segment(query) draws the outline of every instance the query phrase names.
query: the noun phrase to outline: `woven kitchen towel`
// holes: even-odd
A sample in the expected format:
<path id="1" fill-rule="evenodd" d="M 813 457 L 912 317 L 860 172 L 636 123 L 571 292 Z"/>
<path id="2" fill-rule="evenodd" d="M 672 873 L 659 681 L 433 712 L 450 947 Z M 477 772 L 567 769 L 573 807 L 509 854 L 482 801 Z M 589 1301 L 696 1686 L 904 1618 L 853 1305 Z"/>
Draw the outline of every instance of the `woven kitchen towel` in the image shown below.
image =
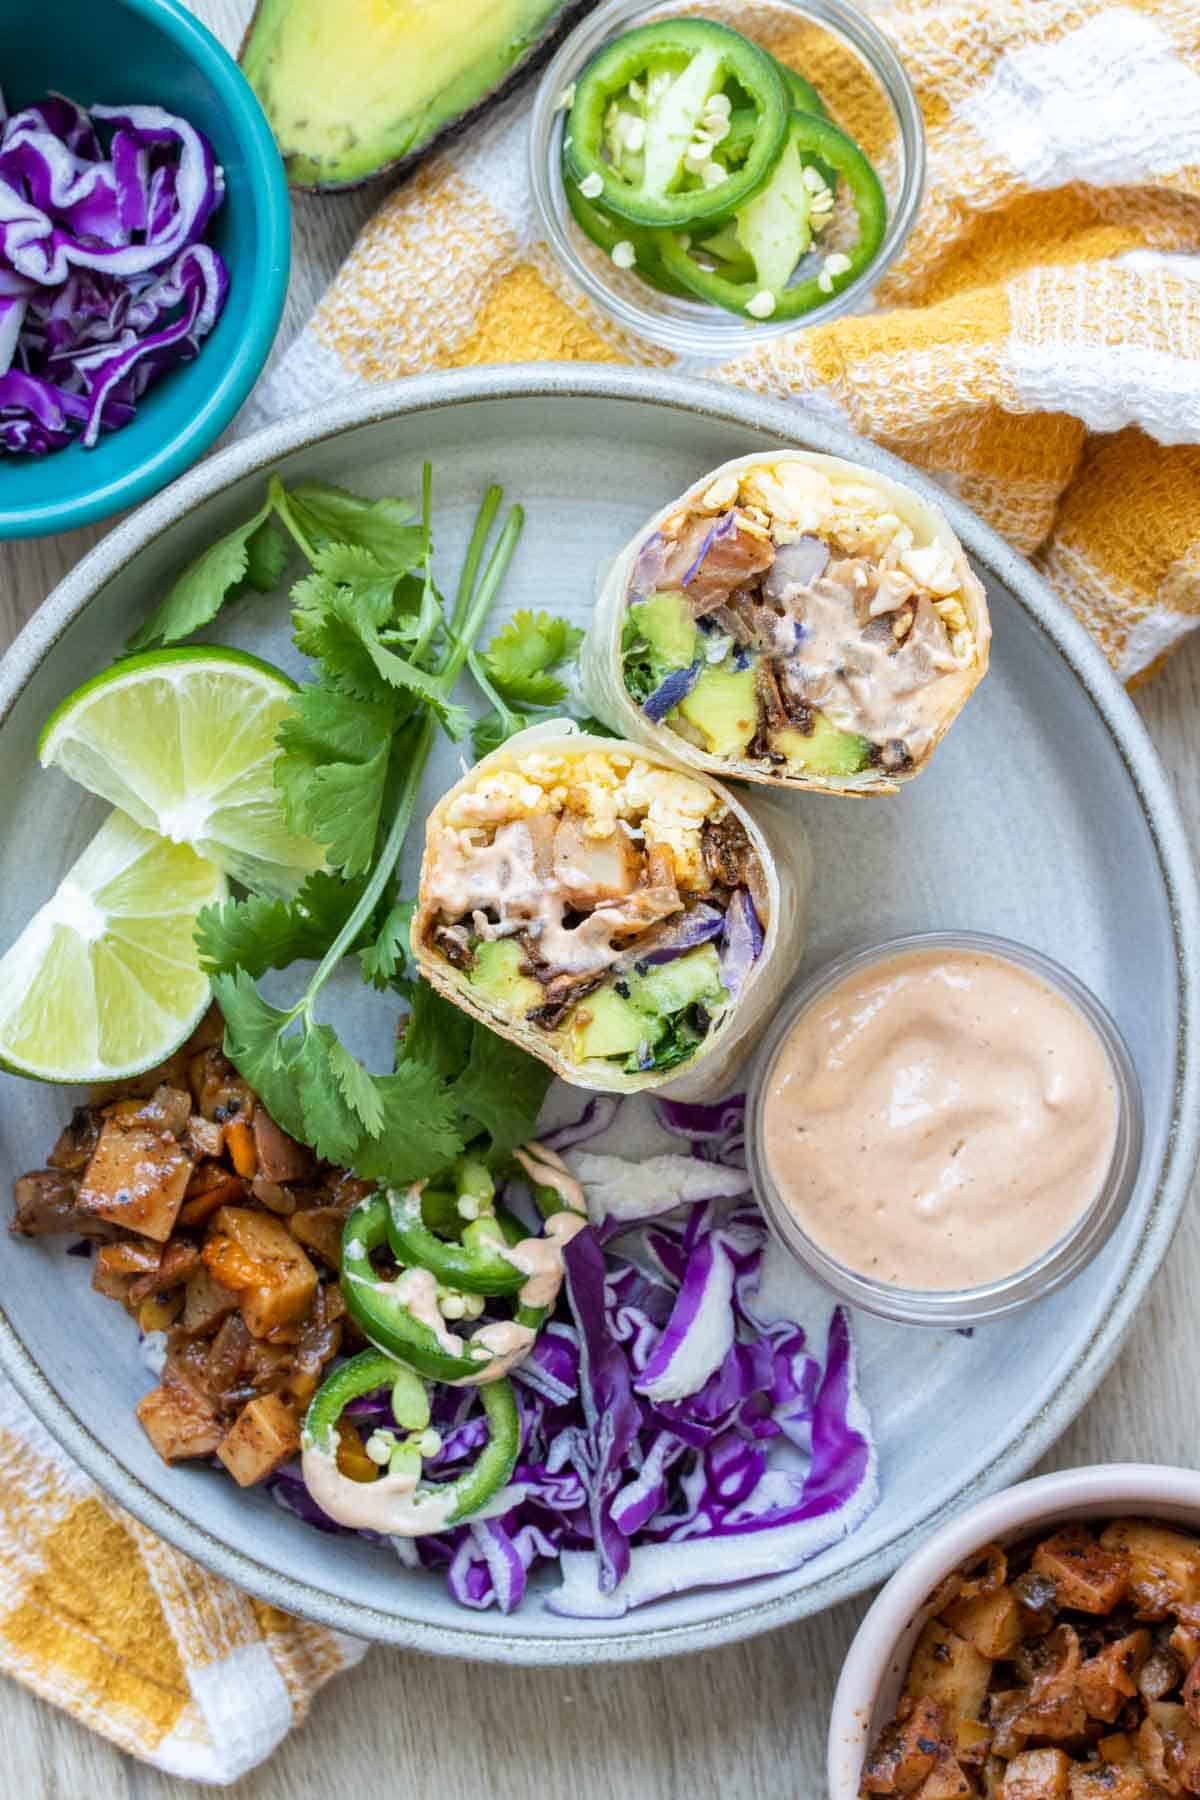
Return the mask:
<path id="1" fill-rule="evenodd" d="M 1145 0 L 1109 7 L 1092 0 L 901 0 L 875 12 L 909 67 L 926 119 L 930 152 L 929 188 L 914 233 L 869 313 L 793 334 L 709 373 L 770 394 L 794 397 L 922 465 L 1036 559 L 1127 679 L 1143 676 L 1200 617 L 1200 0 Z M 0 1666 L 137 1756 L 197 1780 L 230 1781 L 271 1751 L 328 1676 L 358 1660 L 363 1646 L 249 1600 L 169 1548 L 107 1500 L 55 1447 L 7 1385 L 0 1383 Z M 528 87 L 481 131 L 475 130 L 382 203 L 305 331 L 260 389 L 242 424 L 427 369 L 547 357 L 669 364 L 665 353 L 627 337 L 577 296 L 538 239 L 524 179 Z M 872 143 L 853 70 L 794 23 L 786 33 L 745 5 L 726 11 L 815 78 L 842 119 L 886 167 L 888 145 Z"/>
<path id="2" fill-rule="evenodd" d="M 202 1570 L 110 1502 L 49 1438 L 7 1382 L 0 1382 L 0 1668 L 128 1751 L 172 1773 L 199 1781 L 229 1783 L 262 1760 L 306 1713 L 311 1697 L 330 1676 L 360 1660 L 366 1645 L 285 1615 Z M 1 1791 L 24 1796 L 40 1794 L 35 1771 L 11 1767 Z"/>
<path id="3" fill-rule="evenodd" d="M 925 118 L 930 154 L 927 193 L 911 238 L 868 313 L 794 333 L 706 373 L 775 396 L 792 396 L 922 466 L 1033 558 L 1092 630 L 1123 679 L 1142 678 L 1200 618 L 1200 258 L 1200 189 L 1200 3 L 1196 0 L 898 0 L 872 10 L 909 68 Z M 481 131 L 470 133 L 382 203 L 299 339 L 259 390 L 251 411 L 259 421 L 325 398 L 430 369 L 544 358 L 670 363 L 668 354 L 628 336 L 577 294 L 539 238 L 524 177 L 529 89 Z M 854 63 L 825 34 L 749 5 L 704 6 L 745 27 L 816 81 L 833 110 L 887 169 L 888 145 L 874 141 Z"/>

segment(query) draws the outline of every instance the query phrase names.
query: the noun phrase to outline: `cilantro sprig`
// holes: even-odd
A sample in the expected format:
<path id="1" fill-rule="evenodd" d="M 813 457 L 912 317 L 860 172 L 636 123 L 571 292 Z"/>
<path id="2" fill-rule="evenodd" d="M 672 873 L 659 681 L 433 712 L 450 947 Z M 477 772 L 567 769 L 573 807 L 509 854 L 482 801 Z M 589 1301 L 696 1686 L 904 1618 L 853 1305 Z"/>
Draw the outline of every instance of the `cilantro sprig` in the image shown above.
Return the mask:
<path id="1" fill-rule="evenodd" d="M 229 601 L 279 584 L 292 545 L 308 567 L 291 589 L 293 640 L 313 667 L 288 704 L 274 774 L 290 824 L 323 845 L 330 868 L 309 878 L 291 902 L 251 895 L 205 909 L 197 924 L 197 945 L 225 1018 L 225 1051 L 285 1131 L 365 1178 L 403 1183 L 438 1171 L 486 1134 L 492 1155 L 503 1156 L 532 1131 L 549 1078 L 543 1066 L 408 977 L 408 945 L 413 906 L 396 894 L 396 871 L 425 766 L 439 730 L 461 739 L 471 720 L 452 695 L 505 574 L 524 521 L 520 507 L 511 507 L 488 553 L 503 494 L 492 487 L 480 508 L 449 615 L 434 577 L 430 470 L 425 468 L 420 511 L 393 497 L 372 501 L 318 482 L 289 487 L 273 476 L 260 510 L 209 547 L 184 570 L 128 648 L 174 643 L 210 624 Z M 408 994 L 411 1006 L 393 1070 L 378 1075 L 359 1062 L 320 1013 L 321 997 L 334 971 L 355 952 L 365 984 Z M 566 644 L 555 621 L 544 621 L 538 646 L 497 661 L 498 677 L 515 695 Z M 268 970 L 288 970 L 298 963 L 316 964 L 294 1001 L 269 1000 L 258 984 Z"/>
<path id="2" fill-rule="evenodd" d="M 475 1025 L 463 1066 L 450 1074 L 405 1040 L 392 1073 L 376 1075 L 359 1062 L 318 1015 L 318 1000 L 330 976 L 385 907 L 362 957 L 365 978 L 386 986 L 404 967 L 407 918 L 404 906 L 387 898 L 439 724 L 454 734 L 461 711 L 450 697 L 506 571 L 524 520 L 520 507 L 511 508 L 481 576 L 479 570 L 502 494 L 494 487 L 481 508 L 448 622 L 433 579 L 428 474 L 416 582 L 402 593 L 398 565 L 361 545 L 355 557 L 345 547 L 314 543 L 284 495 L 281 517 L 315 571 L 294 589 L 294 636 L 317 662 L 320 680 L 300 688 L 281 732 L 277 776 L 291 822 L 328 845 L 328 858 L 362 887 L 298 999 L 290 1007 L 273 1004 L 261 993 L 251 972 L 255 958 L 243 947 L 236 967 L 214 967 L 213 989 L 226 1023 L 226 1052 L 281 1126 L 325 1157 L 368 1177 L 404 1183 L 443 1168 L 482 1129 L 496 1146 L 531 1129 L 548 1079 L 537 1063 Z M 208 918 L 200 924 L 202 947 L 213 942 Z"/>
<path id="3" fill-rule="evenodd" d="M 323 846 L 329 869 L 309 878 L 291 903 L 249 894 L 202 912 L 196 942 L 225 1020 L 225 1051 L 285 1131 L 365 1178 L 404 1183 L 439 1172 L 468 1146 L 502 1158 L 532 1132 L 549 1079 L 547 1069 L 412 978 L 408 956 L 413 904 L 397 894 L 396 871 L 427 760 L 440 729 L 459 741 L 469 732 L 480 756 L 567 700 L 563 669 L 576 653 L 583 632 L 544 611 L 521 610 L 480 649 L 476 640 L 506 572 L 524 521 L 520 507 L 511 507 L 489 553 L 503 493 L 493 486 L 481 505 L 450 608 L 434 580 L 430 469 L 425 467 L 420 510 L 396 497 L 371 500 L 316 481 L 288 487 L 272 476 L 262 506 L 184 568 L 128 649 L 175 643 L 210 625 L 229 602 L 276 587 L 296 552 L 307 566 L 290 590 L 293 642 L 311 662 L 311 676 L 291 696 L 273 774 L 290 824 Z M 375 1074 L 353 1055 L 320 1013 L 321 997 L 334 971 L 355 954 L 364 984 L 408 998 L 393 1070 Z M 312 970 L 295 1000 L 281 1000 L 278 977 L 267 999 L 261 977 L 304 963 Z M 473 725 L 453 690 L 467 668 L 492 710 Z"/>
<path id="4" fill-rule="evenodd" d="M 585 633 L 562 618 L 522 608 L 494 637 L 483 652 L 472 652 L 468 664 L 477 683 L 492 705 L 492 711 L 476 722 L 471 735 L 477 757 L 486 754 L 529 725 L 538 715 L 522 709 L 533 707 L 545 712 L 566 698 L 569 689 L 555 672 L 574 657 Z"/>

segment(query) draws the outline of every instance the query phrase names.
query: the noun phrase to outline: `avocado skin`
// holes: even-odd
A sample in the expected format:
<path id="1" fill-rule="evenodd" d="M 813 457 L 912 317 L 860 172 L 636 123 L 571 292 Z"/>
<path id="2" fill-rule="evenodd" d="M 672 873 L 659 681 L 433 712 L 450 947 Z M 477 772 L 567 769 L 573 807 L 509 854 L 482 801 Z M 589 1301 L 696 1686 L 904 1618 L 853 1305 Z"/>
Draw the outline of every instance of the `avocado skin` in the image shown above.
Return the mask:
<path id="1" fill-rule="evenodd" d="M 411 175 L 432 152 L 463 134 L 493 106 L 506 99 L 530 75 L 544 65 L 567 32 L 597 4 L 599 0 L 545 0 L 545 16 L 539 32 L 529 43 L 514 45 L 515 60 L 477 100 L 440 121 L 432 121 L 421 140 L 396 156 L 384 148 L 377 162 L 348 176 L 310 173 L 313 160 L 279 146 L 290 188 L 302 193 L 331 194 L 350 191 L 386 177 L 399 182 Z M 257 97 L 274 132 L 270 106 L 247 69 L 247 59 L 253 49 L 255 34 L 265 16 L 287 6 L 337 5 L 337 0 L 257 0 L 238 49 L 238 60 Z M 347 99 L 347 117 L 353 118 L 353 97 Z M 448 11 L 453 12 L 453 0 L 444 0 Z"/>

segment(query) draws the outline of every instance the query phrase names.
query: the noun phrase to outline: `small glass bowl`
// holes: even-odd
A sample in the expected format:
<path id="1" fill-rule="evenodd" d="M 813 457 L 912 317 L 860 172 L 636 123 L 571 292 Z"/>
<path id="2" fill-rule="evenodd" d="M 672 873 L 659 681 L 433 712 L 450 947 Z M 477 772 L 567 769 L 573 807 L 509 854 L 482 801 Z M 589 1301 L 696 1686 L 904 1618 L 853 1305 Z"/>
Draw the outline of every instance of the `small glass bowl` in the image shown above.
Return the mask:
<path id="1" fill-rule="evenodd" d="M 1065 968 L 1035 950 L 999 936 L 963 931 L 914 934 L 846 955 L 826 967 L 784 1002 L 756 1058 L 747 1100 L 747 1151 L 756 1194 L 774 1236 L 806 1270 L 850 1304 L 898 1323 L 947 1328 L 985 1323 L 1021 1309 L 1055 1291 L 1079 1273 L 1104 1245 L 1121 1218 L 1136 1180 L 1143 1138 L 1143 1110 L 1140 1083 L 1124 1039 L 1098 998 Z M 762 1148 L 765 1102 L 781 1047 L 801 1015 L 849 976 L 911 950 L 969 951 L 992 955 L 1027 969 L 1077 1010 L 1096 1032 L 1109 1058 L 1117 1100 L 1117 1133 L 1108 1174 L 1091 1204 L 1058 1242 L 1032 1263 L 989 1284 L 962 1290 L 915 1290 L 877 1281 L 834 1260 L 802 1227 L 775 1185 Z"/>
<path id="2" fill-rule="evenodd" d="M 585 294 L 623 328 L 683 356 L 722 358 L 800 328 L 825 321 L 862 303 L 894 260 L 909 234 L 922 193 L 925 167 L 925 130 L 911 82 L 889 41 L 853 0 L 716 0 L 712 5 L 686 0 L 648 6 L 645 0 L 609 0 L 588 14 L 563 43 L 542 77 L 534 102 L 529 141 L 530 177 L 540 228 L 564 269 Z M 803 35 L 804 72 L 822 88 L 822 66 L 832 64 L 839 72 L 823 84 L 835 123 L 845 122 L 874 163 L 888 199 L 888 224 L 879 252 L 858 279 L 798 320 L 755 322 L 705 302 L 663 294 L 619 267 L 577 227 L 566 201 L 561 174 L 561 144 L 565 111 L 560 101 L 589 59 L 604 43 L 631 26 L 666 17 L 699 15 L 725 22 L 788 59 L 787 48 Z M 841 106 L 835 85 L 840 74 L 849 104 Z"/>

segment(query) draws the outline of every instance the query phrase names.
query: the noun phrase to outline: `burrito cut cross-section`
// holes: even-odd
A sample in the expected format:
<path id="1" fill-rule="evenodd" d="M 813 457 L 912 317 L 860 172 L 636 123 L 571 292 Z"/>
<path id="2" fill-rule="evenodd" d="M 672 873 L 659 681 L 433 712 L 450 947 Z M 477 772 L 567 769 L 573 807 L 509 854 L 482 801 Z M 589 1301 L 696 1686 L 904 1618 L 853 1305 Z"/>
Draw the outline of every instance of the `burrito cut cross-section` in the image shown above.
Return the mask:
<path id="1" fill-rule="evenodd" d="M 693 767 L 756 782 L 834 792 L 889 792 L 920 771 L 987 669 L 990 628 L 985 592 L 942 511 L 899 482 L 837 457 L 782 450 L 745 457 L 714 470 L 645 526 L 616 561 L 603 586 L 582 656 L 585 694 L 594 714 L 632 738 L 661 748 Z"/>
<path id="2" fill-rule="evenodd" d="M 798 959 L 804 932 L 810 856 L 798 821 L 764 823 L 711 777 L 694 773 L 639 745 L 577 732 L 568 721 L 555 721 L 522 733 L 483 760 L 438 802 L 428 820 L 412 946 L 422 974 L 445 996 L 549 1064 L 564 1080 L 586 1087 L 622 1092 L 671 1084 L 673 1093 L 720 1091 L 748 1049 Z"/>

